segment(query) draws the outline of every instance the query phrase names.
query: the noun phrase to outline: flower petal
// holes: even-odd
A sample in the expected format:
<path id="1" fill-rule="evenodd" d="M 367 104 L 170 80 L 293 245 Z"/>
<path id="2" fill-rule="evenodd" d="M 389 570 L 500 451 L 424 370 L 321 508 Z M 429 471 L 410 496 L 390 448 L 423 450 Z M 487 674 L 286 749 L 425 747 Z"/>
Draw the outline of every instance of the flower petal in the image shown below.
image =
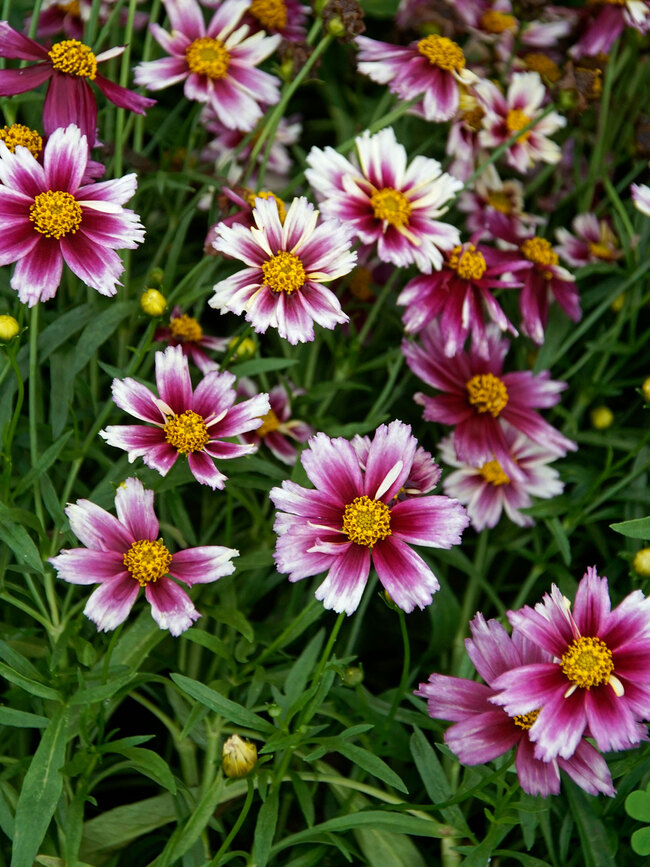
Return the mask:
<path id="1" fill-rule="evenodd" d="M 147 600 L 151 605 L 152 617 L 161 629 L 169 629 L 172 636 L 177 636 L 191 627 L 193 623 L 201 616 L 184 590 L 168 578 L 163 578 L 153 583 L 149 583 L 145 588 L 145 593 Z"/>

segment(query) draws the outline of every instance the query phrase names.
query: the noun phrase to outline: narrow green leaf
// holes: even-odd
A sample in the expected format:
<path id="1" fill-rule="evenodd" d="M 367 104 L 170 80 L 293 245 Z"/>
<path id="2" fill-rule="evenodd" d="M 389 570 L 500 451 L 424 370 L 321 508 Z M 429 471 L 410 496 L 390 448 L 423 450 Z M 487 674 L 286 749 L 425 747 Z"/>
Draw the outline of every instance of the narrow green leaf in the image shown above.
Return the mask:
<path id="1" fill-rule="evenodd" d="M 44 678 L 35 666 L 13 646 L 0 639 L 0 658 L 19 673 L 29 678 L 40 681 L 44 683 Z"/>
<path id="2" fill-rule="evenodd" d="M 448 801 L 452 798 L 452 792 L 448 781 L 435 751 L 419 728 L 414 727 L 414 732 L 410 740 L 410 750 L 428 795 L 434 805 Z M 467 831 L 467 824 L 464 816 L 459 807 L 456 805 L 440 811 L 444 818 L 454 827 L 460 830 Z"/>
<path id="3" fill-rule="evenodd" d="M 610 845 L 604 825 L 596 816 L 586 795 L 581 788 L 567 779 L 565 783 L 565 788 L 573 816 L 576 822 L 582 846 L 582 852 L 584 859 L 584 867 L 608 867 L 615 863 L 615 857 Z"/>
<path id="4" fill-rule="evenodd" d="M 204 647 L 209 650 L 214 654 L 222 658 L 227 659 L 231 658 L 231 652 L 222 640 L 215 636 L 201 629 L 194 627 L 182 633 L 182 638 Z"/>
<path id="5" fill-rule="evenodd" d="M 199 800 L 191 815 L 180 823 L 168 841 L 160 856 L 155 862 L 156 867 L 166 867 L 176 862 L 186 854 L 200 837 L 213 815 L 225 787 L 223 775 L 219 773 Z"/>
<path id="6" fill-rule="evenodd" d="M 98 685 L 93 687 L 83 687 L 70 698 L 69 705 L 86 705 L 93 702 L 104 701 L 112 696 L 120 689 L 126 685 L 133 679 L 134 675 L 130 673 L 119 677 L 113 677 L 107 683 Z"/>
<path id="7" fill-rule="evenodd" d="M 258 867 L 266 867 L 271 851 L 273 839 L 277 825 L 279 806 L 279 788 L 274 788 L 261 807 L 258 815 L 253 846 L 253 859 Z"/>
<path id="8" fill-rule="evenodd" d="M 105 751 L 122 755 L 130 761 L 135 768 L 161 785 L 173 794 L 176 794 L 176 783 L 173 775 L 167 763 L 154 751 L 137 747 L 124 746 L 115 741 L 105 745 Z"/>
<path id="9" fill-rule="evenodd" d="M 0 519 L 0 539 L 5 542 L 13 553 L 16 559 L 19 564 L 26 565 L 39 574 L 43 574 L 43 562 L 39 550 L 23 526 L 8 522 Z"/>
<path id="10" fill-rule="evenodd" d="M 59 702 L 61 698 L 58 692 L 52 688 L 30 678 L 26 677 L 13 669 L 4 663 L 0 662 L 0 676 L 4 677 L 11 682 L 19 686 L 28 692 L 39 697 Z"/>
<path id="11" fill-rule="evenodd" d="M 261 373 L 266 373 L 274 371 L 283 370 L 296 365 L 298 361 L 297 359 L 275 358 L 261 358 L 259 359 L 254 359 L 233 365 L 230 370 L 237 378 L 246 377 L 253 377 Z"/>
<path id="12" fill-rule="evenodd" d="M 49 469 L 52 464 L 56 461 L 71 436 L 73 432 L 70 430 L 65 432 L 62 436 L 47 449 L 43 453 L 39 458 L 35 465 L 21 479 L 16 488 L 14 496 L 18 497 L 32 486 L 33 482 Z"/>
<path id="13" fill-rule="evenodd" d="M 181 690 L 231 722 L 261 732 L 275 731 L 274 726 L 246 708 L 226 698 L 214 690 L 197 681 L 182 675 L 173 673 L 171 678 Z"/>
<path id="14" fill-rule="evenodd" d="M 322 645 L 324 638 L 325 632 L 322 628 L 308 644 L 296 661 L 286 678 L 284 690 L 289 702 L 294 702 L 305 689 L 309 676 L 317 661 Z"/>
<path id="15" fill-rule="evenodd" d="M 610 528 L 616 532 L 631 538 L 646 540 L 650 540 L 650 516 L 642 518 L 610 524 Z"/>
<path id="16" fill-rule="evenodd" d="M 352 762 L 384 782 L 405 793 L 409 792 L 399 776 L 379 757 L 363 748 L 349 743 L 339 738 L 313 738 L 314 742 L 321 745 L 320 750 L 335 751 L 343 755 Z M 318 749 L 304 758 L 307 762 L 319 754 Z"/>
<path id="17" fill-rule="evenodd" d="M 551 517 L 545 521 L 546 524 L 557 544 L 562 557 L 568 567 L 571 563 L 571 555 L 569 539 L 562 525 L 557 517 Z"/>
<path id="18" fill-rule="evenodd" d="M 46 728 L 49 722 L 48 718 L 27 712 L 18 710 L 4 706 L 0 706 L 0 725 L 5 725 L 23 728 Z"/>

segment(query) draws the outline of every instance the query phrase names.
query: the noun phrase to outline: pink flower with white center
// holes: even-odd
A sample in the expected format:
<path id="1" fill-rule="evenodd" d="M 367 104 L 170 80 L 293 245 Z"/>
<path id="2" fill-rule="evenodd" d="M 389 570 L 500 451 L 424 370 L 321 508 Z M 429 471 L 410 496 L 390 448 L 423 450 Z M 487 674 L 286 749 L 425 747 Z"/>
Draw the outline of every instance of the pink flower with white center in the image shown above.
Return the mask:
<path id="1" fill-rule="evenodd" d="M 98 64 L 122 54 L 126 46 L 115 47 L 95 56 L 89 47 L 75 39 L 69 39 L 54 44 L 49 50 L 15 30 L 5 21 L 0 21 L 0 57 L 5 58 L 37 61 L 35 65 L 16 70 L 0 69 L 0 96 L 10 96 L 31 90 L 50 80 L 43 108 L 43 128 L 48 136 L 61 127 L 76 124 L 87 138 L 89 146 L 94 146 L 96 140 L 97 106 L 89 81 L 93 82 L 111 102 L 120 107 L 143 115 L 156 101 L 139 95 L 112 82 L 97 72 Z"/>
<path id="2" fill-rule="evenodd" d="M 189 629 L 200 616 L 188 594 L 172 578 L 189 585 L 211 583 L 234 572 L 235 566 L 232 559 L 240 553 L 235 549 L 219 546 L 202 546 L 171 553 L 159 537 L 159 523 L 153 508 L 153 491 L 145 489 L 139 479 L 129 478 L 117 490 L 115 496 L 116 517 L 88 500 L 83 499 L 68 505 L 65 511 L 73 532 L 86 547 L 62 550 L 59 555 L 49 559 L 61 579 L 79 585 L 100 584 L 88 599 L 83 613 L 96 624 L 99 631 L 112 631 L 127 618 L 142 587 L 151 606 L 152 617 L 161 629 L 168 629 L 174 637 Z"/>
<path id="3" fill-rule="evenodd" d="M 309 183 L 316 192 L 324 215 L 336 218 L 347 224 L 365 246 L 377 244 L 377 254 L 381 260 L 402 267 L 414 264 L 425 274 L 442 266 L 442 251 L 450 250 L 460 242 L 458 228 L 437 219 L 445 213 L 449 202 L 462 187 L 461 181 L 441 171 L 440 164 L 435 160 L 418 155 L 408 166 L 406 149 L 396 141 L 393 129 L 389 127 L 372 136 L 367 131 L 354 140 L 359 164 L 351 162 L 331 148 L 312 148 L 307 158 L 309 168 L 305 173 Z"/>
<path id="4" fill-rule="evenodd" d="M 202 327 L 197 319 L 183 313 L 179 306 L 175 306 L 171 312 L 169 327 L 162 327 L 155 329 L 154 340 L 168 343 L 173 346 L 180 346 L 184 354 L 190 358 L 203 374 L 207 374 L 210 370 L 218 370 L 219 366 L 209 356 L 205 351 L 207 349 L 221 352 L 225 352 L 228 346 L 228 339 L 204 335 Z"/>
<path id="5" fill-rule="evenodd" d="M 170 57 L 140 63 L 135 72 L 135 82 L 152 90 L 159 90 L 184 81 L 184 92 L 187 99 L 209 104 L 221 122 L 228 128 L 246 131 L 251 131 L 262 117 L 262 105 L 273 105 L 279 101 L 279 79 L 255 67 L 271 55 L 282 39 L 279 35 L 268 37 L 261 31 L 247 38 L 249 28 L 245 25 L 239 26 L 243 16 L 250 6 L 250 0 L 224 0 L 206 28 L 201 8 L 195 0 L 164 0 L 172 29 L 171 35 L 156 23 L 149 26 L 153 36 Z"/>
<path id="6" fill-rule="evenodd" d="M 269 493 L 278 510 L 274 527 L 278 537 L 275 555 L 278 570 L 289 574 L 289 580 L 293 582 L 327 571 L 327 576 L 316 592 L 316 597 L 329 609 L 350 614 L 356 610 L 368 578 L 371 561 L 381 582 L 395 604 L 407 612 L 429 605 L 440 584 L 431 569 L 409 545 L 445 548 L 458 544 L 469 519 L 460 503 L 443 496 L 412 497 L 400 500 L 396 497 L 411 474 L 417 446 L 409 425 L 395 421 L 377 428 L 363 466 L 353 445 L 344 438 L 329 439 L 323 432 L 314 436 L 301 456 L 303 467 L 316 490 L 308 489 L 288 480 Z"/>
<path id="7" fill-rule="evenodd" d="M 573 57 L 592 56 L 602 53 L 607 54 L 626 27 L 630 27 L 645 35 L 650 29 L 650 2 L 646 0 L 602 0 L 602 8 L 593 10 L 590 3 L 584 11 L 590 20 L 582 22 L 579 31 L 581 35 L 578 41 L 569 52 Z"/>
<path id="8" fill-rule="evenodd" d="M 484 310 L 502 331 L 508 330 L 516 337 L 518 332 L 506 316 L 491 290 L 502 288 L 516 288 L 522 286 L 520 282 L 505 281 L 498 279 L 510 265 L 512 257 L 510 253 L 468 242 L 454 248 L 447 256 L 442 269 L 429 275 L 421 275 L 410 280 L 397 298 L 397 304 L 406 307 L 402 317 L 407 334 L 417 333 L 439 315 L 445 355 L 452 357 L 463 347 L 471 330 L 472 344 L 478 354 L 485 358 L 489 351 L 485 327 Z"/>
<path id="9" fill-rule="evenodd" d="M 427 120 L 436 122 L 448 120 L 456 113 L 459 103 L 460 85 L 470 85 L 478 80 L 476 75 L 466 68 L 465 56 L 459 45 L 447 37 L 431 34 L 405 47 L 378 41 L 359 35 L 355 41 L 359 51 L 357 66 L 359 71 L 378 83 L 388 85 L 390 91 L 405 101 L 422 96 L 421 100 L 413 108 Z"/>
<path id="10" fill-rule="evenodd" d="M 310 11 L 310 7 L 301 5 L 297 0 L 252 0 L 247 13 L 243 19 L 243 23 L 249 26 L 252 34 L 261 30 L 268 34 L 277 34 L 289 42 L 305 42 L 307 35 L 307 16 Z M 218 8 L 223 0 L 203 0 L 203 5 L 209 8 Z"/>
<path id="11" fill-rule="evenodd" d="M 572 223 L 573 234 L 563 227 L 556 230 L 556 237 L 559 242 L 555 249 L 558 255 L 574 267 L 580 267 L 593 263 L 605 262 L 610 263 L 622 257 L 623 253 L 619 246 L 617 237 L 612 228 L 609 219 L 599 219 L 594 213 L 586 213 L 575 216 Z"/>
<path id="12" fill-rule="evenodd" d="M 525 714 L 541 709 L 528 734 L 535 744 L 535 756 L 545 761 L 573 755 L 584 733 L 594 739 L 599 750 L 614 751 L 628 749 L 648 739 L 647 727 L 639 722 L 650 717 L 650 600 L 639 590 L 632 592 L 612 611 L 607 579 L 598 576 L 595 567 L 590 567 L 579 584 L 572 613 L 570 602 L 555 585 L 538 605 L 508 612 L 508 618 L 515 629 L 551 656 L 552 660 L 523 665 L 500 675 L 492 685 L 498 692 L 491 701 L 504 707 L 510 715 Z"/>
<path id="13" fill-rule="evenodd" d="M 215 285 L 214 294 L 208 303 L 222 312 L 243 313 L 258 333 L 265 333 L 268 327 L 277 328 L 279 334 L 293 345 L 314 340 L 313 322 L 330 329 L 349 320 L 334 293 L 322 285 L 350 273 L 356 263 L 356 252 L 350 251 L 350 234 L 348 228 L 334 220 L 318 221 L 319 212 L 302 196 L 293 200 L 282 222 L 275 200 L 257 198 L 253 212 L 255 227 L 249 229 L 239 224 L 218 226 L 214 246 L 217 251 L 244 262 L 248 267 Z"/>
<path id="14" fill-rule="evenodd" d="M 515 763 L 520 785 L 525 792 L 545 797 L 560 792 L 560 769 L 568 774 L 574 782 L 590 794 L 614 795 L 615 791 L 607 764 L 599 752 L 584 739 L 579 739 L 571 755 L 543 761 L 536 756 L 531 738 L 531 729 L 539 712 L 539 707 L 525 714 L 510 716 L 490 703 L 498 694 L 495 684 L 496 679 L 519 666 L 545 663 L 551 656 L 516 632 L 510 637 L 498 620 L 486 620 L 478 613 L 470 624 L 472 638 L 464 640 L 468 655 L 485 684 L 464 678 L 432 674 L 427 683 L 422 683 L 415 694 L 427 699 L 428 713 L 432 718 L 449 720 L 455 723 L 445 732 L 445 741 L 462 763 L 470 766 L 488 762 L 516 747 Z"/>
<path id="15" fill-rule="evenodd" d="M 540 116 L 546 92 L 541 78 L 537 72 L 513 74 L 506 96 L 493 82 L 486 80 L 476 83 L 474 90 L 485 112 L 479 137 L 480 145 L 487 149 L 495 149 Z M 566 125 L 566 119 L 556 112 L 552 112 L 539 120 L 531 129 L 522 133 L 505 153 L 508 164 L 524 175 L 536 162 L 557 163 L 561 158 L 561 148 L 547 137 Z"/>
<path id="16" fill-rule="evenodd" d="M 495 458 L 477 467 L 458 460 L 452 437 L 446 437 L 439 445 L 441 459 L 449 465 L 458 469 L 446 476 L 443 482 L 445 493 L 459 500 L 467 509 L 472 525 L 477 532 L 496 526 L 504 512 L 513 523 L 525 527 L 533 526 L 535 522 L 532 517 L 522 514 L 521 509 L 530 507 L 533 503 L 532 497 L 545 499 L 560 495 L 565 487 L 556 470 L 548 465 L 559 457 L 541 445 L 534 443 L 522 433 L 504 424 L 504 435 L 512 459 L 521 472 L 522 478 L 509 477 Z"/>
<path id="17" fill-rule="evenodd" d="M 137 182 L 134 174 L 99 183 L 82 184 L 88 163 L 88 144 L 78 127 L 72 125 L 54 131 L 44 147 L 42 166 L 27 148 L 19 146 L 12 152 L 0 141 L 0 265 L 16 264 L 10 285 L 18 294 L 21 301 L 31 306 L 54 297 L 61 280 L 63 261 L 87 285 L 105 296 L 113 296 L 124 267 L 115 249 L 133 249 L 144 240 L 144 230 L 136 213 L 122 207 L 135 193 Z"/>
<path id="18" fill-rule="evenodd" d="M 244 441 L 260 446 L 263 442 L 277 459 L 288 465 L 294 465 L 298 456 L 298 450 L 293 443 L 305 443 L 315 432 L 314 428 L 305 422 L 291 418 L 291 406 L 289 394 L 283 385 L 277 385 L 269 393 L 270 410 L 262 419 L 262 425 L 254 431 L 243 435 Z M 238 383 L 238 393 L 250 398 L 257 392 L 251 379 L 241 378 Z M 293 390 L 294 395 L 302 392 Z"/>
<path id="19" fill-rule="evenodd" d="M 411 469 L 408 477 L 399 492 L 395 496 L 397 500 L 430 493 L 437 485 L 440 479 L 441 471 L 431 454 L 419 445 L 416 450 Z M 365 471 L 372 441 L 368 436 L 355 435 L 351 442 L 360 462 L 361 469 Z"/>
<path id="20" fill-rule="evenodd" d="M 228 372 L 209 371 L 193 391 L 188 362 L 180 346 L 170 346 L 164 352 L 155 353 L 155 366 L 158 397 L 135 379 L 113 380 L 112 387 L 113 399 L 117 406 L 149 424 L 145 425 L 111 425 L 99 433 L 108 444 L 127 451 L 130 463 L 140 456 L 148 466 L 165 476 L 181 454 L 187 457 L 189 467 L 197 482 L 222 490 L 228 478 L 215 467 L 214 461 L 240 457 L 257 451 L 256 446 L 233 443 L 227 440 L 259 427 L 269 408 L 268 394 L 260 394 L 235 406 L 234 375 Z"/>
<path id="21" fill-rule="evenodd" d="M 531 226 L 544 223 L 543 218 L 524 212 L 524 189 L 520 181 L 512 179 L 502 181 L 493 165 L 490 165 L 475 181 L 473 190 L 463 191 L 458 200 L 458 209 L 466 214 L 466 223 L 468 231 L 497 235 L 492 229 L 496 217 L 498 226 L 505 224 L 511 233 L 518 236 L 530 234 Z"/>
<path id="22" fill-rule="evenodd" d="M 630 188 L 633 202 L 636 208 L 643 214 L 650 217 L 650 186 L 646 185 L 642 185 L 632 184 Z"/>
<path id="23" fill-rule="evenodd" d="M 507 423 L 560 457 L 577 446 L 540 417 L 536 409 L 554 406 L 567 383 L 551 380 L 547 370 L 535 376 L 529 371 L 502 373 L 504 359 L 510 343 L 500 339 L 494 325 L 487 328 L 488 357 L 483 359 L 473 347 L 467 352 L 461 351 L 455 357 L 452 365 L 444 354 L 442 333 L 439 324 L 435 320 L 420 333 L 422 346 L 404 341 L 402 349 L 411 370 L 425 383 L 440 390 L 442 394 L 432 397 L 417 392 L 414 400 L 423 406 L 425 420 L 455 426 L 453 440 L 456 453 L 462 461 L 479 466 L 495 458 L 510 478 L 524 478 L 523 472 L 512 459 L 503 423 Z"/>

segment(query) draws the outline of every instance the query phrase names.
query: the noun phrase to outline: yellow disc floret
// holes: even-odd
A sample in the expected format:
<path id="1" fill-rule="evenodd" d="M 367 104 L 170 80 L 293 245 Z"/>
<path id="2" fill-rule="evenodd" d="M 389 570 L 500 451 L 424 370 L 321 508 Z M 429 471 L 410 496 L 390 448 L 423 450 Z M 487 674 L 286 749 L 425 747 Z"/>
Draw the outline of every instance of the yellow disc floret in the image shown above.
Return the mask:
<path id="1" fill-rule="evenodd" d="M 553 84 L 561 78 L 562 73 L 558 65 L 549 57 L 542 53 L 532 52 L 524 55 L 523 60 L 526 66 L 529 70 L 537 72 Z"/>
<path id="2" fill-rule="evenodd" d="M 480 413 L 489 412 L 495 419 L 507 405 L 509 397 L 505 383 L 501 379 L 490 373 L 474 375 L 466 384 L 469 402 Z"/>
<path id="3" fill-rule="evenodd" d="M 489 33 L 500 34 L 508 30 L 517 28 L 517 20 L 513 15 L 488 8 L 481 16 L 480 21 L 481 27 Z"/>
<path id="4" fill-rule="evenodd" d="M 170 330 L 173 337 L 182 342 L 197 342 L 201 340 L 203 336 L 203 332 L 199 323 L 196 319 L 185 314 L 183 314 L 175 318 L 170 319 Z"/>
<path id="5" fill-rule="evenodd" d="M 97 62 L 94 54 L 88 46 L 75 39 L 71 39 L 54 44 L 48 53 L 54 69 L 66 74 L 94 80 L 97 73 Z"/>
<path id="6" fill-rule="evenodd" d="M 603 641 L 596 637 L 580 637 L 575 639 L 561 658 L 561 668 L 566 677 L 579 687 L 589 689 L 594 686 L 608 683 L 614 669 L 614 664 L 611 651 Z"/>
<path id="7" fill-rule="evenodd" d="M 385 221 L 394 226 L 399 228 L 408 224 L 411 213 L 411 204 L 407 197 L 401 192 L 393 188 L 389 187 L 378 190 L 371 196 L 370 201 L 373 208 L 375 217 Z"/>
<path id="8" fill-rule="evenodd" d="M 161 541 L 140 540 L 134 542 L 123 557 L 124 564 L 131 575 L 143 587 L 150 583 L 154 583 L 166 575 L 172 562 L 172 555 Z"/>
<path id="9" fill-rule="evenodd" d="M 289 294 L 301 288 L 306 280 L 306 272 L 300 259 L 292 253 L 285 251 L 278 251 L 276 255 L 264 263 L 262 267 L 264 282 L 274 292 L 285 292 Z"/>
<path id="10" fill-rule="evenodd" d="M 464 68 L 466 61 L 462 50 L 458 44 L 446 37 L 433 34 L 420 40 L 417 45 L 417 49 L 419 53 L 426 57 L 430 64 L 448 71 L 457 71 Z"/>
<path id="11" fill-rule="evenodd" d="M 540 712 L 541 708 L 525 714 L 514 716 L 513 721 L 515 725 L 524 730 L 529 730 L 535 722 Z"/>
<path id="12" fill-rule="evenodd" d="M 345 507 L 342 530 L 351 541 L 366 547 L 372 548 L 376 542 L 382 540 L 391 534 L 390 523 L 390 511 L 387 505 L 378 500 L 371 500 L 367 495 L 356 498 Z"/>
<path id="13" fill-rule="evenodd" d="M 262 417 L 262 425 L 254 431 L 257 434 L 261 437 L 278 430 L 281 423 L 274 411 L 271 409 L 267 414 Z"/>
<path id="14" fill-rule="evenodd" d="M 521 251 L 526 258 L 533 263 L 548 267 L 558 265 L 559 261 L 559 257 L 553 250 L 549 240 L 537 237 L 525 240 L 521 245 Z"/>
<path id="15" fill-rule="evenodd" d="M 38 132 L 24 125 L 18 123 L 14 123 L 9 126 L 4 126 L 0 131 L 0 138 L 13 154 L 18 146 L 26 147 L 36 159 L 40 154 L 43 147 L 43 142 L 42 138 Z"/>
<path id="16" fill-rule="evenodd" d="M 190 409 L 178 415 L 173 415 L 168 418 L 164 428 L 166 441 L 180 453 L 186 455 L 190 453 L 201 451 L 211 439 L 203 417 Z"/>
<path id="17" fill-rule="evenodd" d="M 82 221 L 82 208 L 73 196 L 69 192 L 48 190 L 37 195 L 29 211 L 29 219 L 34 225 L 35 230 L 47 237 L 58 239 L 67 235 L 76 233 Z"/>
<path id="18" fill-rule="evenodd" d="M 513 210 L 513 206 L 512 199 L 507 194 L 500 190 L 491 190 L 487 195 L 487 203 L 496 210 L 507 215 L 511 214 Z"/>
<path id="19" fill-rule="evenodd" d="M 511 134 L 518 132 L 528 125 L 532 119 L 522 111 L 518 109 L 512 109 L 508 111 L 506 118 L 506 125 L 509 132 Z M 523 143 L 530 137 L 530 131 L 529 129 L 516 138 L 518 143 Z"/>
<path id="20" fill-rule="evenodd" d="M 267 200 L 271 199 L 275 201 L 278 209 L 279 218 L 281 223 L 284 223 L 286 215 L 286 209 L 284 201 L 272 192 L 270 191 L 263 190 L 256 192 L 252 192 L 247 195 L 247 200 L 251 207 L 255 207 L 255 199 L 260 198 Z"/>
<path id="21" fill-rule="evenodd" d="M 194 40 L 185 50 L 186 60 L 191 72 L 216 80 L 225 77 L 230 63 L 230 54 L 220 40 L 205 36 Z"/>
<path id="22" fill-rule="evenodd" d="M 477 251 L 475 245 L 469 244 L 465 247 L 461 245 L 454 247 L 450 255 L 449 261 L 449 265 L 462 279 L 473 280 L 480 280 L 483 276 L 487 266 L 484 257 L 480 251 Z"/>
<path id="23" fill-rule="evenodd" d="M 495 459 L 487 462 L 479 468 L 479 472 L 486 482 L 497 487 L 505 484 L 509 484 L 510 480 L 507 474 L 506 474 L 497 460 Z"/>
<path id="24" fill-rule="evenodd" d="M 258 20 L 265 30 L 275 29 L 280 30 L 286 27 L 288 19 L 287 9 L 284 0 L 252 0 L 249 11 L 252 16 Z"/>

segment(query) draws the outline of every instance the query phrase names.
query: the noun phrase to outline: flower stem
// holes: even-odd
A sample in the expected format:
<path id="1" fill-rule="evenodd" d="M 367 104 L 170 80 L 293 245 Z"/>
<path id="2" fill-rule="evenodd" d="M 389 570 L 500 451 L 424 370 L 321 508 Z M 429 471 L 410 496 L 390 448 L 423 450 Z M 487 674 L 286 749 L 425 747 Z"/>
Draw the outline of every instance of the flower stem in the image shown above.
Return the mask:
<path id="1" fill-rule="evenodd" d="M 29 391 L 28 395 L 29 415 L 29 434 L 31 467 L 35 466 L 38 459 L 38 440 L 37 425 L 38 403 L 38 331 L 39 305 L 37 304 L 32 308 L 29 335 Z M 33 486 L 34 508 L 37 518 L 44 528 L 44 514 L 41 499 L 39 480 L 35 479 Z"/>
<path id="2" fill-rule="evenodd" d="M 9 363 L 15 374 L 17 386 L 17 396 L 13 414 L 6 433 L 4 437 L 3 447 L 4 459 L 3 476 L 4 502 L 8 502 L 8 497 L 12 468 L 12 446 L 16 428 L 22 409 L 24 398 L 24 384 L 15 356 L 15 351 L 12 345 L 6 347 Z"/>
<path id="3" fill-rule="evenodd" d="M 407 688 L 409 679 L 411 656 L 409 639 L 404 612 L 400 609 L 398 613 L 400 624 L 400 628 L 403 646 L 403 660 L 402 671 L 399 686 L 394 695 L 389 712 L 384 721 L 378 734 L 383 738 L 386 734 L 390 727 L 394 718 L 402 698 Z"/>
<path id="4" fill-rule="evenodd" d="M 249 776 L 247 780 L 248 789 L 245 801 L 241 811 L 235 823 L 221 846 L 214 857 L 209 863 L 208 867 L 216 867 L 222 855 L 229 851 L 229 847 L 239 831 L 245 820 L 252 804 L 255 791 L 255 784 L 253 778 Z"/>

